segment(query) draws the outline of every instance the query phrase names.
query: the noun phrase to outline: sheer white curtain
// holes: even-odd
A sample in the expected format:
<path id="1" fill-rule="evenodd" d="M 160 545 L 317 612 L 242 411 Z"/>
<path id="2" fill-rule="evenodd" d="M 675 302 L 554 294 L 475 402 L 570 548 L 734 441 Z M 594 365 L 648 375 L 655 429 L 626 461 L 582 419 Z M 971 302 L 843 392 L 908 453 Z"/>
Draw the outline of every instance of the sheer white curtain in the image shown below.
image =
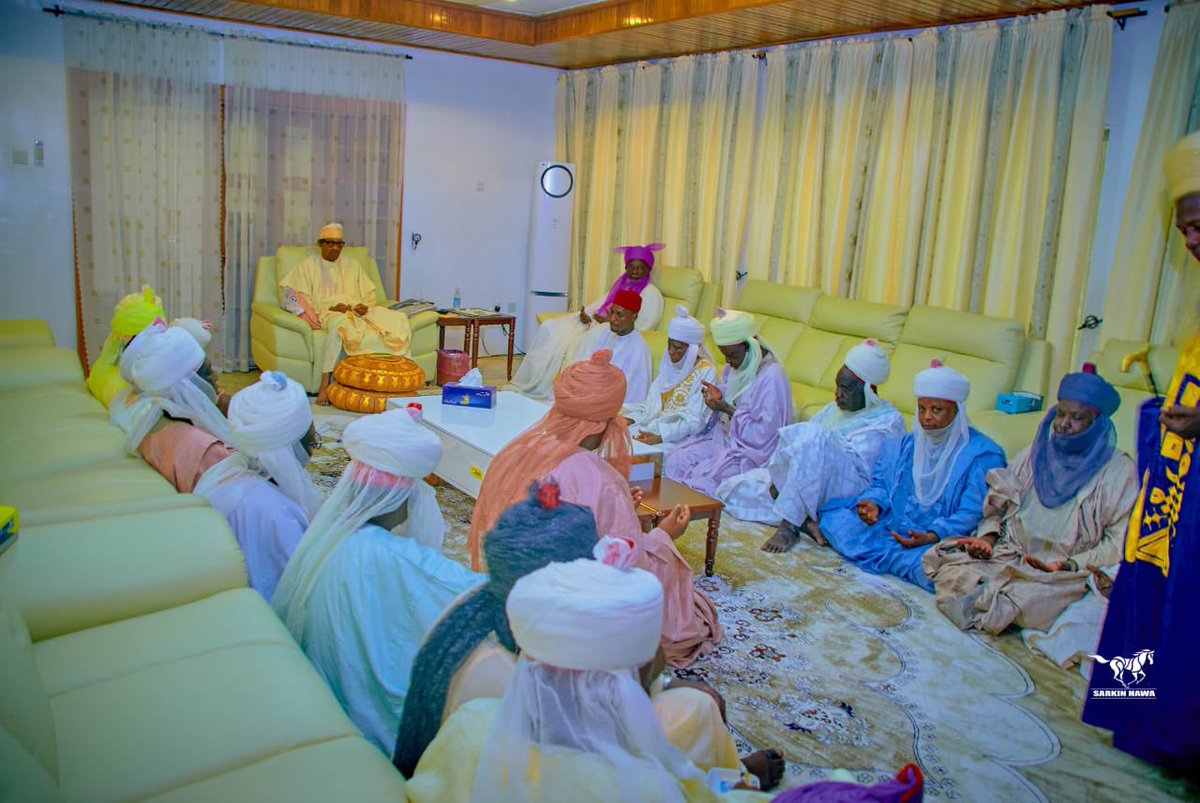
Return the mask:
<path id="1" fill-rule="evenodd" d="M 344 223 L 348 244 L 366 246 L 379 266 L 386 289 L 393 290 L 399 231 L 403 168 L 404 102 L 404 57 L 351 52 L 232 38 L 224 42 L 226 199 L 225 323 L 223 328 L 226 370 L 246 370 L 250 365 L 249 321 L 257 261 L 283 245 L 313 244 L 319 227 L 330 220 Z"/>
<path id="2" fill-rule="evenodd" d="M 220 236 L 220 146 L 219 89 L 211 81 L 218 52 L 211 37 L 198 31 L 68 16 L 64 21 L 72 158 L 72 187 L 81 310 L 89 359 L 94 359 L 107 335 L 115 302 L 148 284 L 160 294 L 169 315 L 219 320 L 221 309 Z M 219 361 L 221 344 L 214 339 L 209 351 Z"/>

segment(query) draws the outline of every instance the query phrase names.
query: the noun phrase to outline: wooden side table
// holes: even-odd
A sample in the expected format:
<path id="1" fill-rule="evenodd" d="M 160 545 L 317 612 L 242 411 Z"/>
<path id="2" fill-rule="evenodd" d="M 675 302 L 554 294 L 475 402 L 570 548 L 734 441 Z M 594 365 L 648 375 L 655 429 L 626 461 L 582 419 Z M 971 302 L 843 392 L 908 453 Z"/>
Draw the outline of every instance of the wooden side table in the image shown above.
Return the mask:
<path id="1" fill-rule="evenodd" d="M 473 317 L 474 322 L 472 352 L 472 368 L 477 366 L 480 348 L 480 332 L 484 326 L 508 326 L 507 361 L 507 379 L 512 380 L 515 340 L 515 316 L 496 313 L 495 315 Z"/>
<path id="2" fill-rule="evenodd" d="M 507 363 L 507 378 L 511 380 L 513 372 L 513 365 L 515 350 L 515 316 L 498 314 L 483 316 L 460 315 L 452 313 L 440 315 L 437 322 L 439 329 L 439 350 L 445 348 L 445 332 L 447 327 L 464 327 L 464 349 L 469 355 L 471 368 L 477 367 L 480 349 L 480 331 L 485 326 L 508 326 Z"/>
<path id="3" fill-rule="evenodd" d="M 438 350 L 445 349 L 445 339 L 446 329 L 450 327 L 464 327 L 464 350 L 471 354 L 471 337 L 473 329 L 473 322 L 471 318 L 450 314 L 440 314 L 437 323 L 439 329 Z"/>
<path id="4" fill-rule="evenodd" d="M 724 507 L 722 503 L 675 481 L 661 477 L 656 477 L 651 481 L 632 483 L 643 490 L 643 497 L 637 511 L 639 519 L 645 526 L 655 527 L 677 505 L 686 505 L 691 509 L 692 520 L 707 519 L 705 562 L 705 576 L 712 577 L 718 542 L 721 513 Z"/>

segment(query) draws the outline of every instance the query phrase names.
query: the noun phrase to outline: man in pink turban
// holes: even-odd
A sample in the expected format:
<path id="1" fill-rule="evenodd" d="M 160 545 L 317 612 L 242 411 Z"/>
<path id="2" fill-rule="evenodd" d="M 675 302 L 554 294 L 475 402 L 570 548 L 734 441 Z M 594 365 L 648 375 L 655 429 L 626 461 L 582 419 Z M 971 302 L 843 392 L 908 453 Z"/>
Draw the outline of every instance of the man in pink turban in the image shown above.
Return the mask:
<path id="1" fill-rule="evenodd" d="M 616 249 L 624 258 L 625 270 L 614 283 L 604 299 L 582 308 L 577 316 L 567 315 L 550 320 L 539 326 L 535 337 L 512 381 L 512 389 L 534 398 L 547 399 L 551 397 L 554 380 L 563 365 L 575 358 L 585 335 L 597 327 L 610 324 L 614 305 L 620 293 L 640 296 L 641 306 L 633 326 L 634 331 L 646 331 L 654 329 L 660 321 L 664 306 L 663 296 L 650 280 L 656 252 L 666 248 L 663 244 L 653 243 L 645 246 L 623 246 Z"/>

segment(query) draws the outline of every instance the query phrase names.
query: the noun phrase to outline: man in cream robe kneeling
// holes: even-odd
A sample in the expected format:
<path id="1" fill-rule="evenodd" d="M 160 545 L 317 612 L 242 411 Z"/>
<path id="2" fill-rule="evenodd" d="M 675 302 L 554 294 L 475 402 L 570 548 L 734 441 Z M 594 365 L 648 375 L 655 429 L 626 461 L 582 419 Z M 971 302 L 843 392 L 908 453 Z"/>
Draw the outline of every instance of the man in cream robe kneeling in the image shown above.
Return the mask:
<path id="1" fill-rule="evenodd" d="M 298 315 L 314 330 L 324 329 L 328 335 L 323 353 L 318 357 L 321 361 L 322 377 L 317 399 L 319 405 L 328 405 L 328 385 L 334 368 L 343 354 L 352 355 L 383 353 L 401 356 L 409 356 L 411 332 L 407 314 L 376 305 L 376 288 L 356 260 L 341 255 L 345 244 L 342 224 L 330 223 L 320 229 L 318 243 L 321 256 L 311 255 L 300 262 L 280 280 L 285 309 Z"/>

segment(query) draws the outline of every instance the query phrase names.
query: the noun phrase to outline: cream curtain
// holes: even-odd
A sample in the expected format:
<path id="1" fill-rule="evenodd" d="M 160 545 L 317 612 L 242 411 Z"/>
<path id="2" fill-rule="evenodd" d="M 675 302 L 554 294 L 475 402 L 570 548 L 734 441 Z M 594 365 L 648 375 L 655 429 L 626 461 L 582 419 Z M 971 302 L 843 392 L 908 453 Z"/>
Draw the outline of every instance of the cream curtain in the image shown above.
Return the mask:
<path id="1" fill-rule="evenodd" d="M 89 359 L 95 358 L 106 336 L 116 301 L 148 284 L 160 294 L 169 317 L 188 316 L 219 321 L 221 310 L 220 238 L 220 150 L 219 89 L 210 81 L 218 54 L 207 34 L 112 20 L 99 20 L 69 16 L 63 21 L 68 73 L 68 108 L 72 154 L 72 193 L 82 321 Z M 214 359 L 220 359 L 219 341 L 209 347 Z"/>
<path id="2" fill-rule="evenodd" d="M 1033 337 L 1048 337 L 1056 346 L 1056 372 L 1071 364 L 1098 195 L 1112 38 L 1106 6 L 1085 9 L 922 31 L 916 35 L 815 42 L 770 49 L 763 61 L 738 53 L 565 74 L 560 81 L 560 139 L 560 157 L 584 164 L 583 192 L 612 199 L 611 206 L 580 205 L 576 211 L 576 238 L 590 247 L 577 251 L 572 271 L 593 296 L 613 278 L 618 263 L 607 255 L 617 240 L 663 239 L 669 247 L 665 262 L 693 266 L 720 284 L 724 301 L 732 300 L 739 263 L 755 278 L 818 288 L 832 294 L 903 305 L 927 304 L 1022 319 Z M 643 188 L 630 186 L 634 173 L 654 180 L 654 215 L 648 215 Z M 586 98 L 605 90 L 616 95 L 607 107 Z"/>
<path id="3" fill-rule="evenodd" d="M 622 265 L 613 251 L 619 245 L 660 241 L 667 244 L 661 263 L 692 266 L 732 294 L 744 242 L 756 116 L 759 63 L 748 54 L 723 54 L 685 58 L 654 64 L 631 64 L 565 73 L 559 79 L 557 113 L 559 160 L 576 163 L 578 184 L 572 264 L 571 300 L 577 305 L 603 295 Z"/>
<path id="4" fill-rule="evenodd" d="M 1066 370 L 1071 358 L 1095 215 L 1111 53 L 1111 22 L 1098 7 L 977 25 L 928 30 L 911 37 L 886 37 L 800 45 L 769 53 L 750 222 L 755 238 L 748 246 L 751 276 L 823 289 L 832 294 L 901 305 L 924 304 L 1022 319 L 1033 337 L 1048 337 L 1056 344 L 1056 371 Z"/>
<path id="5" fill-rule="evenodd" d="M 261 256 L 273 254 L 279 245 L 315 243 L 317 229 L 326 222 L 339 221 L 345 226 L 347 243 L 366 246 L 378 265 L 386 288 L 394 293 L 403 172 L 404 98 L 404 58 L 380 54 L 359 53 L 242 39 L 224 41 L 226 198 L 225 324 L 223 328 L 226 370 L 246 370 L 251 366 L 249 324 L 257 261 Z"/>
<path id="6" fill-rule="evenodd" d="M 1200 278 L 1181 238 L 1173 231 L 1173 211 L 1166 193 L 1162 171 L 1163 156 L 1175 141 L 1200 127 L 1200 2 L 1172 2 L 1158 55 L 1121 224 L 1104 312 L 1103 337 L 1173 343 L 1197 331 L 1195 300 L 1200 296 Z"/>

